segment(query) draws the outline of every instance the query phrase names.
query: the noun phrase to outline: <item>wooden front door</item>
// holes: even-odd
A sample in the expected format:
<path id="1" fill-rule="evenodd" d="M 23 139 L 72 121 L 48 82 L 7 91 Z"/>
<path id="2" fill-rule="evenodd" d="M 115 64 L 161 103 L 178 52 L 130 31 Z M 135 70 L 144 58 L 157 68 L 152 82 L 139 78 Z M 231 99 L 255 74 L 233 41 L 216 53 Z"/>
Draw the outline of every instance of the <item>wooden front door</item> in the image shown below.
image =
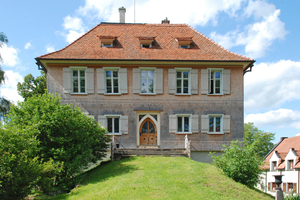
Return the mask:
<path id="1" fill-rule="evenodd" d="M 146 118 L 141 125 L 139 130 L 140 136 L 140 145 L 157 145 L 157 129 L 154 122 L 149 118 Z"/>

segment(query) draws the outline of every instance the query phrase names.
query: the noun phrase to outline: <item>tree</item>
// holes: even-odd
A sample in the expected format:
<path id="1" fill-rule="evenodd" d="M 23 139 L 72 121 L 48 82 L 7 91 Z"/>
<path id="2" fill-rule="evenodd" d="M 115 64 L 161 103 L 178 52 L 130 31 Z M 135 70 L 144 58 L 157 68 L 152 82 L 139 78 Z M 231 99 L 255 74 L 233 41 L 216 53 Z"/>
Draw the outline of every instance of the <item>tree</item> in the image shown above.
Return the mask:
<path id="1" fill-rule="evenodd" d="M 253 188 L 259 181 L 259 176 L 262 171 L 260 170 L 261 159 L 257 156 L 256 149 L 253 145 L 243 146 L 241 142 L 236 141 L 232 141 L 228 147 L 224 145 L 224 149 L 222 150 L 223 154 L 222 156 L 212 156 L 213 160 L 213 164 L 223 171 L 223 173 L 237 182 L 241 183 L 251 188 Z"/>
<path id="2" fill-rule="evenodd" d="M 259 157 L 259 158 L 263 159 L 270 151 L 274 146 L 274 145 L 271 141 L 275 139 L 274 137 L 275 133 L 265 132 L 261 130 L 254 126 L 254 124 L 250 122 L 251 123 L 245 123 L 244 126 L 244 144 L 245 146 L 254 145 L 255 148 Z"/>
<path id="3" fill-rule="evenodd" d="M 10 101 L 2 97 L 0 97 L 0 112 L 1 118 L 7 113 L 10 107 Z M 8 40 L 6 35 L 2 32 L 0 32 L 0 48 L 6 43 L 8 43 Z M 5 79 L 5 72 L 1 69 L 1 65 L 0 68 L 0 86 L 4 83 Z M 2 58 L 0 53 L 0 63 L 2 62 Z"/>
<path id="4" fill-rule="evenodd" d="M 70 191 L 78 182 L 78 176 L 82 171 L 91 162 L 95 162 L 101 159 L 105 154 L 109 138 L 105 136 L 105 129 L 101 128 L 97 122 L 89 117 L 84 115 L 80 108 L 70 104 L 61 105 L 61 99 L 58 95 L 44 94 L 40 96 L 33 96 L 25 101 L 20 103 L 16 106 L 12 105 L 5 124 L 5 129 L 19 131 L 24 130 L 30 137 L 37 141 L 36 146 L 33 150 L 29 149 L 30 143 L 26 144 L 28 148 L 24 147 L 24 152 L 33 152 L 31 158 L 33 159 L 37 157 L 39 163 L 45 164 L 53 161 L 53 165 L 61 167 L 59 170 L 54 170 L 46 171 L 49 176 L 41 176 L 36 184 L 44 191 L 49 192 L 49 185 L 45 184 L 45 180 L 52 180 L 52 189 L 63 191 Z M 2 184 L 5 184 L 2 178 Z"/>
<path id="5" fill-rule="evenodd" d="M 24 77 L 24 82 L 22 83 L 18 82 L 17 86 L 18 94 L 24 98 L 25 100 L 25 101 L 29 98 L 33 96 L 36 96 L 44 94 L 47 86 L 46 79 L 46 75 L 44 71 L 41 71 L 41 75 L 36 78 L 33 77 L 32 74 L 28 74 L 28 75 Z"/>

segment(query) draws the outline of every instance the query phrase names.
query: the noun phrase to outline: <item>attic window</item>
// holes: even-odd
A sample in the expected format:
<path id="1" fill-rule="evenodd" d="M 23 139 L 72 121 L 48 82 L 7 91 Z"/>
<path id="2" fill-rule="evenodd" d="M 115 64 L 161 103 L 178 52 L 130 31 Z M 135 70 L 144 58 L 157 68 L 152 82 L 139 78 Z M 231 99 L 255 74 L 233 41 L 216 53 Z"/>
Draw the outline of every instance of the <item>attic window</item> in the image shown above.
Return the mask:
<path id="1" fill-rule="evenodd" d="M 101 47 L 113 47 L 113 41 L 114 41 L 116 37 L 114 36 L 101 36 L 99 37 L 101 42 Z"/>
<path id="2" fill-rule="evenodd" d="M 152 48 L 152 44 L 154 40 L 154 37 L 139 37 L 140 43 L 140 47 L 143 48 Z"/>
<path id="3" fill-rule="evenodd" d="M 179 48 L 183 48 L 186 49 L 190 48 L 190 44 L 191 44 L 193 40 L 192 41 L 192 37 L 179 37 L 181 38 L 176 38 L 178 42 L 179 46 Z"/>

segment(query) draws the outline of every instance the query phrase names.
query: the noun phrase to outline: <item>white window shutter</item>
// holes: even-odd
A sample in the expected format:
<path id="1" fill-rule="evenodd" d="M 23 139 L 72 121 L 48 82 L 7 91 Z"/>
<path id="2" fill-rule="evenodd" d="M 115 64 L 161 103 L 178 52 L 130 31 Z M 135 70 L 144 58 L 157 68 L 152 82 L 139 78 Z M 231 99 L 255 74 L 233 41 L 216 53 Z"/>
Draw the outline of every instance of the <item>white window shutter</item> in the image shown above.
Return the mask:
<path id="1" fill-rule="evenodd" d="M 197 115 L 192 115 L 191 118 L 192 122 L 191 120 L 191 132 L 194 133 L 198 133 L 199 131 L 199 127 L 198 129 L 199 125 L 199 122 L 198 124 L 199 120 L 199 116 Z"/>
<path id="2" fill-rule="evenodd" d="M 86 71 L 86 79 L 87 89 L 87 93 L 94 93 L 94 83 L 95 85 L 94 80 L 94 68 L 87 68 Z"/>
<path id="3" fill-rule="evenodd" d="M 198 69 L 192 69 L 191 72 L 191 94 L 198 94 Z"/>
<path id="4" fill-rule="evenodd" d="M 156 88 L 156 94 L 163 94 L 163 69 L 156 69 L 156 84 L 155 82 Z"/>
<path id="5" fill-rule="evenodd" d="M 173 133 L 177 132 L 177 116 L 175 115 L 169 115 L 169 132 Z"/>
<path id="6" fill-rule="evenodd" d="M 121 133 L 124 134 L 128 134 L 128 116 L 122 116 L 120 117 L 121 125 Z"/>
<path id="7" fill-rule="evenodd" d="M 209 131 L 209 116 L 207 115 L 201 115 L 201 132 L 204 133 L 208 133 Z"/>
<path id="8" fill-rule="evenodd" d="M 169 69 L 168 72 L 168 93 L 171 94 L 175 94 L 176 92 L 176 69 Z"/>
<path id="9" fill-rule="evenodd" d="M 208 88 L 209 90 L 208 85 L 209 82 L 208 77 L 208 69 L 201 69 L 201 94 L 208 94 Z"/>
<path id="10" fill-rule="evenodd" d="M 105 92 L 105 70 L 102 68 L 98 68 L 97 71 L 97 92 L 100 94 L 104 94 Z"/>
<path id="11" fill-rule="evenodd" d="M 226 133 L 230 133 L 230 115 L 224 115 L 223 118 L 223 132 Z"/>
<path id="12" fill-rule="evenodd" d="M 223 94 L 230 94 L 230 70 L 223 70 Z"/>
<path id="13" fill-rule="evenodd" d="M 133 93 L 140 93 L 141 91 L 141 72 L 139 71 L 142 71 L 138 68 L 133 68 Z"/>
<path id="14" fill-rule="evenodd" d="M 120 89 L 120 93 L 124 93 L 126 94 L 128 93 L 128 89 L 127 74 L 127 68 L 121 68 L 119 71 L 119 75 L 120 81 L 119 79 Z"/>
<path id="15" fill-rule="evenodd" d="M 64 90 L 63 93 L 71 93 L 71 69 L 69 68 L 63 68 L 63 86 Z"/>
<path id="16" fill-rule="evenodd" d="M 98 118 L 98 123 L 99 123 L 105 128 L 107 128 L 107 120 L 105 116 L 103 115 L 99 115 Z"/>

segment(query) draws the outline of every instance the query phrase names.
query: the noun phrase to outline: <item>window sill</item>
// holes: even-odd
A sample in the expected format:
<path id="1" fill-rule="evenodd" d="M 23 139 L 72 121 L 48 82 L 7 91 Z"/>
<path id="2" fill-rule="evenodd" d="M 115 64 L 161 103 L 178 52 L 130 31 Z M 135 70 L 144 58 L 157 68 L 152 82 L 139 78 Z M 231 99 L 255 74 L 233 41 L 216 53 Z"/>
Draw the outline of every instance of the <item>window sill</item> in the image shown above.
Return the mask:
<path id="1" fill-rule="evenodd" d="M 69 93 L 72 95 L 88 95 L 88 93 Z"/>
<path id="2" fill-rule="evenodd" d="M 189 93 L 175 93 L 175 95 L 184 96 L 191 96 L 191 94 Z"/>
<path id="3" fill-rule="evenodd" d="M 216 134 L 222 135 L 225 133 L 223 132 L 207 132 L 207 134 L 218 135 Z"/>
<path id="4" fill-rule="evenodd" d="M 139 93 L 139 95 L 146 95 L 155 96 L 157 94 L 155 93 Z"/>
<path id="5" fill-rule="evenodd" d="M 119 96 L 123 94 L 119 93 L 104 93 L 104 95 L 111 96 L 109 95 L 115 96 Z"/>
<path id="6" fill-rule="evenodd" d="M 104 135 L 111 136 L 121 136 L 122 134 L 121 133 L 117 133 L 113 134 L 111 133 L 107 133 Z"/>
<path id="7" fill-rule="evenodd" d="M 189 134 L 189 135 L 193 133 L 191 132 L 177 132 L 174 134 L 180 135 L 184 135 Z"/>
<path id="8" fill-rule="evenodd" d="M 224 94 L 206 94 L 209 96 L 224 96 Z"/>

